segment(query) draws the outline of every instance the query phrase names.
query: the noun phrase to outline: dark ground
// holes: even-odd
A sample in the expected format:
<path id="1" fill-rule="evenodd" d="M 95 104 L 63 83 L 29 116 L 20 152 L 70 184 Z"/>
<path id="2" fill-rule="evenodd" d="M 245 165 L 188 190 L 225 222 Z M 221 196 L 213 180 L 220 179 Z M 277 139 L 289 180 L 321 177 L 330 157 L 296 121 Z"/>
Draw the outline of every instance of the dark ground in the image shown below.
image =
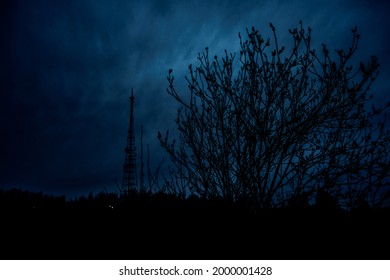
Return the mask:
<path id="1" fill-rule="evenodd" d="M 84 198 L 71 202 L 65 202 L 64 198 L 56 198 L 37 194 L 25 193 L 19 191 L 18 195 L 6 196 L 3 191 L 0 202 L 1 242 L 0 259 L 200 259 L 387 259 L 390 251 L 390 232 L 388 228 L 390 209 L 367 210 L 358 210 L 348 213 L 343 211 L 326 209 L 285 209 L 263 210 L 256 213 L 249 213 L 241 208 L 227 207 L 220 202 L 182 201 L 166 196 L 135 200 L 130 204 L 121 204 L 105 196 Z"/>

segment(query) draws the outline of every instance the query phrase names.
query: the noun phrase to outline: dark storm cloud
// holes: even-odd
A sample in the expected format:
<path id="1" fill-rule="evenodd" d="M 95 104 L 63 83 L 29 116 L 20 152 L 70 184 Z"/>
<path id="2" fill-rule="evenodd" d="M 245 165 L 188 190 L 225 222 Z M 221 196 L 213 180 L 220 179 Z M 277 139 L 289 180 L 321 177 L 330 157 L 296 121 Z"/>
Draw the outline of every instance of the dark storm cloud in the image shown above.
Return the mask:
<path id="1" fill-rule="evenodd" d="M 380 60 L 382 73 L 376 88 L 383 95 L 390 87 L 388 81 L 390 59 L 388 53 L 387 3 L 364 1 L 190 1 L 46 1 L 35 1 L 5 1 L 1 10 L 1 81 L 3 88 L 1 93 L 0 116 L 1 141 L 0 186 L 11 186 L 32 187 L 46 191 L 62 192 L 66 190 L 85 192 L 114 186 L 114 178 L 120 182 L 128 124 L 130 91 L 134 87 L 135 101 L 135 125 L 138 145 L 140 125 L 144 130 L 144 145 L 149 144 L 154 163 L 166 156 L 160 148 L 156 138 L 157 130 L 164 132 L 167 128 L 173 133 L 176 104 L 166 93 L 168 69 L 173 68 L 178 87 L 185 94 L 184 76 L 190 63 L 197 63 L 196 56 L 208 46 L 211 54 L 221 55 L 224 49 L 238 51 L 238 32 L 245 33 L 245 28 L 255 26 L 266 36 L 270 36 L 269 22 L 273 22 L 279 32 L 281 41 L 288 44 L 287 29 L 298 25 L 299 20 L 313 28 L 313 39 L 318 44 L 325 42 L 336 48 L 347 47 L 351 38 L 350 28 L 356 25 L 360 27 L 362 38 L 360 56 L 368 59 L 371 54 L 377 54 Z"/>

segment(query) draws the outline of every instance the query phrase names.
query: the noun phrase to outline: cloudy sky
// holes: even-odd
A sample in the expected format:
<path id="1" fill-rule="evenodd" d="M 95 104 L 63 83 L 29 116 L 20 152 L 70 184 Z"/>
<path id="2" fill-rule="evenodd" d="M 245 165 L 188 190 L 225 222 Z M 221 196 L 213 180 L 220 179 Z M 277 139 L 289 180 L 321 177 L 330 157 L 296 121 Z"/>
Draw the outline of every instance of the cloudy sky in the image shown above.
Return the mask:
<path id="1" fill-rule="evenodd" d="M 168 69 L 172 69 L 178 89 L 186 93 L 184 80 L 189 64 L 196 63 L 197 54 L 208 47 L 211 55 L 221 55 L 225 49 L 232 52 L 239 50 L 238 32 L 245 33 L 245 28 L 254 26 L 266 37 L 270 35 L 269 22 L 274 24 L 282 42 L 288 42 L 288 29 L 297 27 L 300 20 L 312 29 L 314 42 L 318 44 L 325 42 L 331 49 L 348 47 L 351 40 L 351 28 L 358 25 L 361 36 L 361 43 L 357 55 L 359 59 L 367 61 L 371 55 L 378 55 L 381 73 L 373 88 L 378 100 L 388 100 L 390 65 L 389 5 L 386 1 L 364 0 L 290 1 L 242 0 L 210 1 L 195 0 L 149 1 L 93 0 L 61 1 L 45 0 L 7 0 L 0 3 L 0 25 L 1 33 L 0 56 L 0 188 L 18 187 L 35 191 L 72 196 L 92 192 L 115 189 L 115 178 L 121 183 L 129 115 L 129 96 L 133 87 L 135 98 L 135 119 L 136 141 L 139 146 L 140 125 L 144 130 L 144 146 L 149 145 L 152 159 L 152 167 L 161 160 L 169 162 L 156 137 L 158 131 L 164 132 L 168 129 L 173 132 L 175 128 L 176 102 L 166 93 Z"/>

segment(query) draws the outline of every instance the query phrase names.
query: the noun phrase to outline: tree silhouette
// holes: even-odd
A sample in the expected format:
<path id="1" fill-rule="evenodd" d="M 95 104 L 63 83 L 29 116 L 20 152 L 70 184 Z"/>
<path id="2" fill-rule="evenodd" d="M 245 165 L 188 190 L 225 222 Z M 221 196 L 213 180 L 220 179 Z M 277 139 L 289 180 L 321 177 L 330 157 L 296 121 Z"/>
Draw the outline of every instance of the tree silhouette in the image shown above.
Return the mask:
<path id="1" fill-rule="evenodd" d="M 389 103 L 383 106 L 375 106 L 368 92 L 378 73 L 379 64 L 375 56 L 357 65 L 352 65 L 352 59 L 358 48 L 359 36 L 357 28 L 352 28 L 352 44 L 347 50 L 337 49 L 332 53 L 324 43 L 319 52 L 312 48 L 311 28 L 304 29 L 301 22 L 299 27 L 289 31 L 292 38 L 291 49 L 279 45 L 275 27 L 270 24 L 273 35 L 273 40 L 263 38 L 255 28 L 248 30 L 246 40 L 239 33 L 240 45 L 239 57 L 226 51 L 221 59 L 216 56 L 210 60 L 208 48 L 198 56 L 199 66 L 189 65 L 189 74 L 186 78 L 190 96 L 181 95 L 174 86 L 174 76 L 169 69 L 167 93 L 177 100 L 179 107 L 176 122 L 179 135 L 179 143 L 168 140 L 168 131 L 164 137 L 159 131 L 158 137 L 162 146 L 170 155 L 173 165 L 170 171 L 173 178 L 171 184 L 177 188 L 186 189 L 203 198 L 222 197 L 228 202 L 242 201 L 254 208 L 284 207 L 291 205 L 308 205 L 316 201 L 328 201 L 348 209 L 368 205 L 375 207 L 382 205 L 389 182 L 389 131 L 385 129 L 386 113 Z"/>

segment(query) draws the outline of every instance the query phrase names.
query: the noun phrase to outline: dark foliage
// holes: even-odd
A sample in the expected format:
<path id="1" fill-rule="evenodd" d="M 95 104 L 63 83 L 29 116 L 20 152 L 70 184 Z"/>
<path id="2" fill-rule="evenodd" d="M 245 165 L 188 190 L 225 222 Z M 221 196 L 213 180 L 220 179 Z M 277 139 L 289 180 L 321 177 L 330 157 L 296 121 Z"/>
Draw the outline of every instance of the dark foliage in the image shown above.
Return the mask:
<path id="1" fill-rule="evenodd" d="M 8 209 L 18 210 L 49 209 L 61 209 L 66 207 L 66 200 L 65 196 L 56 196 L 44 194 L 43 192 L 32 192 L 24 190 L 18 188 L 14 188 L 9 190 L 4 190 L 0 189 L 0 210 L 4 211 Z"/>

